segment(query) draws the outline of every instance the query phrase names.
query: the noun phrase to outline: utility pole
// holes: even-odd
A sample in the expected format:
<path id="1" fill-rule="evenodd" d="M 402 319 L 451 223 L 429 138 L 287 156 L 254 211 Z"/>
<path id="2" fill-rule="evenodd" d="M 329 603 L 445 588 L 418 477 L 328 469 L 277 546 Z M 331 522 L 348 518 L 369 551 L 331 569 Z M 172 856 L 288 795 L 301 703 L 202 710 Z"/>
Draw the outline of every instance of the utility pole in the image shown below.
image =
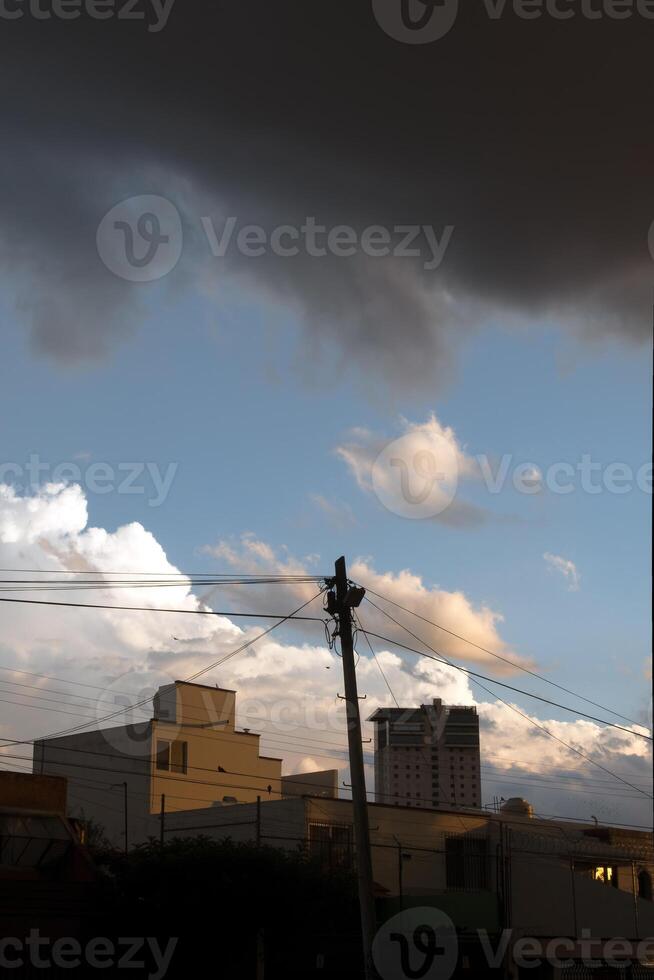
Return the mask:
<path id="1" fill-rule="evenodd" d="M 397 845 L 398 867 L 398 880 L 399 902 L 400 912 L 404 911 L 403 877 L 403 857 L 401 841 L 396 836 L 395 838 Z"/>
<path id="2" fill-rule="evenodd" d="M 335 576 L 333 583 L 337 594 L 331 596 L 331 611 L 337 619 L 343 666 L 352 793 L 354 832 L 363 945 L 365 978 L 371 980 L 376 976 L 372 959 L 372 945 L 376 929 L 370 837 L 362 742 L 362 735 L 354 656 L 351 609 L 360 604 L 365 591 L 348 583 L 345 558 L 341 557 L 335 562 Z"/>
<path id="3" fill-rule="evenodd" d="M 160 844 L 162 847 L 164 843 L 165 821 L 165 794 L 161 794 L 160 824 Z"/>
<path id="4" fill-rule="evenodd" d="M 112 784 L 111 788 L 117 788 L 122 786 L 124 795 L 124 848 L 126 856 L 128 852 L 128 784 L 126 780 L 121 783 Z"/>
<path id="5" fill-rule="evenodd" d="M 261 848 L 261 797 L 262 796 L 258 795 L 256 801 L 256 844 L 257 848 Z"/>
<path id="6" fill-rule="evenodd" d="M 124 799 L 124 827 L 125 849 L 126 856 L 128 852 L 128 785 L 127 781 L 123 781 Z"/>

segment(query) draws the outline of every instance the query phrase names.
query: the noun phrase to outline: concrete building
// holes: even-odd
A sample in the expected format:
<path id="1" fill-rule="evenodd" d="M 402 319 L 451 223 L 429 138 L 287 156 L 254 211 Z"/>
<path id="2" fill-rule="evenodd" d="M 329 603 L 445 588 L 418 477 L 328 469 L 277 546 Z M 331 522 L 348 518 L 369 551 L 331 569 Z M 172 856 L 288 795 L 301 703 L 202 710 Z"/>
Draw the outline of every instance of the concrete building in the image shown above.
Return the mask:
<path id="1" fill-rule="evenodd" d="M 441 699 L 434 699 L 432 704 L 413 708 L 382 708 L 374 712 L 370 719 L 375 725 L 374 757 L 376 801 L 382 803 L 421 808 L 443 805 L 477 808 L 481 806 L 479 720 L 475 707 L 444 705 Z"/>
<path id="2" fill-rule="evenodd" d="M 404 910 L 432 908 L 449 916 L 456 927 L 459 963 L 453 977 L 489 976 L 487 956 L 499 952 L 503 977 L 652 977 L 654 966 L 654 904 L 651 897 L 654 856 L 651 833 L 561 820 L 538 820 L 524 800 L 510 800 L 499 813 L 445 807 L 419 809 L 375 803 L 368 804 L 378 925 Z M 171 815 L 170 836 L 204 836 L 256 842 L 294 852 L 300 847 L 327 869 L 353 868 L 356 862 L 353 843 L 353 817 L 351 800 L 304 797 L 217 810 Z M 601 973 L 601 961 L 615 955 L 609 942 L 620 936 L 626 963 L 646 962 L 626 973 L 611 968 Z M 538 953 L 549 948 L 551 957 L 566 962 L 564 971 Z M 584 972 L 584 960 L 598 960 L 598 972 Z"/>
<path id="3" fill-rule="evenodd" d="M 14 937 L 22 942 L 34 928 L 49 937 L 77 936 L 82 931 L 91 907 L 97 874 L 74 829 L 66 818 L 66 780 L 61 778 L 3 771 L 0 775 L 0 938 Z M 10 972 L 6 965 L 2 972 Z"/>
<path id="4" fill-rule="evenodd" d="M 159 834 L 159 817 L 163 806 L 165 813 L 221 806 L 264 799 L 279 799 L 282 794 L 281 759 L 260 755 L 260 735 L 236 728 L 236 695 L 234 691 L 179 681 L 160 688 L 153 700 L 153 717 L 150 721 L 37 741 L 34 746 L 33 772 L 65 776 L 69 782 L 70 814 L 93 819 L 102 825 L 109 840 L 124 846 L 126 825 L 129 846 Z"/>
<path id="5" fill-rule="evenodd" d="M 171 814 L 216 809 L 251 802 L 276 800 L 310 793 L 320 796 L 337 796 L 337 772 L 332 770 L 281 777 L 282 760 L 260 754 L 260 735 L 236 726 L 236 691 L 179 681 L 160 688 L 153 699 L 153 718 L 145 723 L 120 726 L 37 741 L 34 745 L 33 772 L 63 776 L 68 780 L 69 816 L 91 820 L 102 828 L 108 841 L 118 847 L 131 846 L 161 835 L 162 813 L 165 835 Z"/>

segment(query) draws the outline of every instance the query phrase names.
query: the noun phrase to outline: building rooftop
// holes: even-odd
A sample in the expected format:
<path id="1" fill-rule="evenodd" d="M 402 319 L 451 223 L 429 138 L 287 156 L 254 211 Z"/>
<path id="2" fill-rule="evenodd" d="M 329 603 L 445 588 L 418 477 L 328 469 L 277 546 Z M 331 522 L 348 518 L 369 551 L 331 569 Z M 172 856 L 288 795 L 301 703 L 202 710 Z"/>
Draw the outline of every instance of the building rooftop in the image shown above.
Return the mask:
<path id="1" fill-rule="evenodd" d="M 462 711 L 477 714 L 477 707 L 473 705 L 455 705 L 443 704 L 440 699 L 434 699 L 433 704 L 426 704 L 415 707 L 384 707 L 376 709 L 368 718 L 369 721 L 379 721 L 399 718 L 403 716 L 408 722 L 414 716 L 422 716 L 426 710 L 432 710 L 441 708 L 447 711 Z"/>

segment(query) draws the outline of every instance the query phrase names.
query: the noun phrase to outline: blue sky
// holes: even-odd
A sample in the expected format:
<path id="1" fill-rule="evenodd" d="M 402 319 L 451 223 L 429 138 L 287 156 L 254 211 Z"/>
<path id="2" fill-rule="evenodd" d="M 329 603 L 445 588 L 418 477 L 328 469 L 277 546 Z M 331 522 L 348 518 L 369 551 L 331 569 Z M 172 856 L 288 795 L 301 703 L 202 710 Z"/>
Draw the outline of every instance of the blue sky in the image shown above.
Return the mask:
<path id="1" fill-rule="evenodd" d="M 340 381 L 330 362 L 298 369 L 297 326 L 289 312 L 227 289 L 218 312 L 209 299 L 183 297 L 166 306 L 152 288 L 150 312 L 138 331 L 102 362 L 77 368 L 63 367 L 32 352 L 24 328 L 6 308 L 5 354 L 1 366 L 2 460 L 24 463 L 32 453 L 51 465 L 85 456 L 78 464 L 148 461 L 178 466 L 170 494 L 160 507 L 150 507 L 145 497 L 118 493 L 89 495 L 90 522 L 109 529 L 137 520 L 153 533 L 179 568 L 202 571 L 217 566 L 200 548 L 250 531 L 277 550 L 285 546 L 294 557 L 321 555 L 314 567 L 325 572 L 336 555 L 367 556 L 378 571 L 409 568 L 429 585 L 466 593 L 475 603 L 485 602 L 505 617 L 499 632 L 512 648 L 537 661 L 555 679 L 632 717 L 642 717 L 648 697 L 644 674 L 649 646 L 649 497 L 641 492 L 524 496 L 510 490 L 491 497 L 480 484 L 469 489 L 468 498 L 498 515 L 481 527 L 455 529 L 434 521 L 411 521 L 389 513 L 371 494 L 361 491 L 335 450 L 352 427 L 364 427 L 391 439 L 400 433 L 400 417 L 421 423 L 432 413 L 453 430 L 469 454 L 488 453 L 545 468 L 556 461 L 576 462 L 587 452 L 599 463 L 625 462 L 636 470 L 650 458 L 650 368 L 647 350 L 625 344 L 578 341 L 552 325 L 520 329 L 491 325 L 466 338 L 459 348 L 449 383 L 433 391 L 371 394 L 361 362 Z M 563 577 L 546 566 L 545 551 L 573 560 L 581 576 L 579 591 L 569 591 Z M 336 524 L 312 500 L 318 494 L 352 518 Z"/>

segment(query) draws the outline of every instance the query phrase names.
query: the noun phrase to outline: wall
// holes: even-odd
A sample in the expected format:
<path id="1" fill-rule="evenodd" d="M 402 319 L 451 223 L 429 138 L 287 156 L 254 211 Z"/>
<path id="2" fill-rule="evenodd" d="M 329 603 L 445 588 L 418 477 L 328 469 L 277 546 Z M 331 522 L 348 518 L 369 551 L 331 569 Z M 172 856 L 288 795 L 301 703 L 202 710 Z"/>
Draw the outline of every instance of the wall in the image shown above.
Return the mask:
<path id="1" fill-rule="evenodd" d="M 218 840 L 228 837 L 236 841 L 255 842 L 257 837 L 257 804 L 248 803 L 234 806 L 219 806 L 182 813 L 171 814 L 166 819 L 165 838 L 206 836 Z M 306 800 L 298 799 L 262 801 L 259 810 L 259 822 L 262 845 L 277 847 L 283 850 L 294 851 L 303 844 L 306 837 Z"/>
<path id="2" fill-rule="evenodd" d="M 375 881 L 391 894 L 397 894 L 399 889 L 398 853 L 401 845 L 402 852 L 412 856 L 403 862 L 403 888 L 405 895 L 432 895 L 446 890 L 445 857 L 445 840 L 448 835 L 469 835 L 474 838 L 488 839 L 491 830 L 487 816 L 481 815 L 368 804 Z M 308 821 L 315 823 L 353 824 L 352 805 L 350 800 L 320 800 L 308 799 Z M 495 863 L 491 861 L 489 865 L 492 873 Z"/>
<path id="3" fill-rule="evenodd" d="M 35 772 L 43 772 L 66 777 L 68 781 L 68 812 L 70 816 L 93 820 L 102 826 L 108 839 L 116 846 L 124 848 L 125 840 L 124 826 L 125 819 L 123 781 L 128 783 L 128 841 L 130 846 L 145 840 L 156 830 L 150 818 L 150 787 L 149 760 L 151 753 L 150 722 L 134 726 L 124 726 L 93 732 L 87 732 L 35 742 L 33 762 Z"/>
<path id="4" fill-rule="evenodd" d="M 23 809 L 43 810 L 65 816 L 66 812 L 67 786 L 66 779 L 59 776 L 37 775 L 13 772 L 0 772 L 0 807 L 15 807 Z"/>
<path id="5" fill-rule="evenodd" d="M 281 798 L 281 760 L 259 757 L 259 736 L 213 729 L 196 729 L 183 724 L 173 726 L 163 722 L 153 722 L 151 806 L 153 812 L 159 812 L 161 795 L 165 794 L 167 811 L 203 808 L 223 800 L 225 796 L 235 797 L 238 802 L 255 802 L 258 794 L 265 798 Z M 188 767 L 186 774 L 160 771 L 156 769 L 156 742 L 161 739 L 186 741 L 188 745 L 187 759 Z M 226 771 L 220 772 L 218 766 Z"/>
<path id="6" fill-rule="evenodd" d="M 223 801 L 224 797 L 234 797 L 240 803 L 255 802 L 258 795 L 268 800 L 281 797 L 281 760 L 259 756 L 260 736 L 235 730 L 236 693 L 232 691 L 184 682 L 176 682 L 159 690 L 158 707 L 167 709 L 168 719 L 164 719 L 162 709 L 158 719 L 153 721 L 152 772 L 150 807 L 152 814 L 161 811 L 161 797 L 165 795 L 165 808 L 167 813 L 183 810 L 201 809 Z M 188 746 L 186 774 L 156 770 L 156 746 L 157 740 L 185 741 Z M 219 721 L 227 724 L 215 725 Z"/>
<path id="7" fill-rule="evenodd" d="M 324 796 L 331 798 L 338 798 L 338 770 L 331 770 L 319 771 L 296 774 L 282 777 L 282 792 L 284 796 L 301 796 L 305 795 Z"/>
<path id="8" fill-rule="evenodd" d="M 510 924 L 524 934 L 539 936 L 581 936 L 581 929 L 590 929 L 593 936 L 639 938 L 654 935 L 654 903 L 634 898 L 630 862 L 624 870 L 628 874 L 620 874 L 621 888 L 594 881 L 578 870 L 573 874 L 568 855 L 520 853 L 514 849 L 511 854 L 511 868 L 512 894 Z"/>

